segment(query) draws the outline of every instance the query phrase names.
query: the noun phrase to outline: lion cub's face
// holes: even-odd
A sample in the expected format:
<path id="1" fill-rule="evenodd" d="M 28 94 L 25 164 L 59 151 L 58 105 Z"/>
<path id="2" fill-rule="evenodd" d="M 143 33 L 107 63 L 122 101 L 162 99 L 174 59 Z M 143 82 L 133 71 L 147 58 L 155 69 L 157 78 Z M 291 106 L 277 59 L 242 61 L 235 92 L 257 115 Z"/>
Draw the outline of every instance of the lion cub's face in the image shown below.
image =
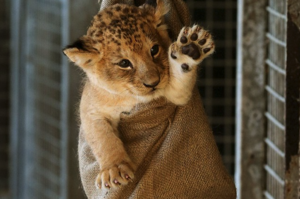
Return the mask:
<path id="1" fill-rule="evenodd" d="M 113 93 L 125 95 L 147 96 L 152 95 L 162 88 L 167 84 L 169 73 L 167 52 L 170 41 L 167 32 L 167 27 L 163 23 L 162 17 L 168 11 L 162 4 L 158 4 L 156 8 L 149 5 L 144 5 L 138 8 L 133 6 L 118 4 L 101 11 L 95 16 L 89 29 L 86 35 L 82 37 L 72 45 L 68 46 L 64 51 L 71 61 L 80 66 L 86 73 L 92 84 Z"/>

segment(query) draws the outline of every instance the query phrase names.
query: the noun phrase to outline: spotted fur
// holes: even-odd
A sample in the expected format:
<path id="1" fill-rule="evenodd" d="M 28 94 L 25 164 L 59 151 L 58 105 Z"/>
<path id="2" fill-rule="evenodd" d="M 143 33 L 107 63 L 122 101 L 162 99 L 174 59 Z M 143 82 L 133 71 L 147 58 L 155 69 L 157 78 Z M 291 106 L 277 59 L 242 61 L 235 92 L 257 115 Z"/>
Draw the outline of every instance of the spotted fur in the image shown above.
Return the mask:
<path id="1" fill-rule="evenodd" d="M 134 177 L 134 173 L 137 167 L 127 154 L 122 142 L 119 137 L 118 128 L 121 113 L 125 112 L 130 114 L 130 110 L 138 103 L 145 103 L 159 97 L 164 97 L 177 105 L 186 104 L 190 98 L 195 84 L 198 64 L 214 51 L 214 44 L 210 34 L 199 26 L 183 27 L 176 42 L 172 43 L 168 35 L 167 26 L 164 22 L 164 16 L 168 11 L 168 6 L 161 0 L 154 1 L 149 0 L 143 5 L 138 7 L 120 4 L 108 7 L 95 15 L 86 34 L 73 43 L 65 48 L 64 52 L 69 59 L 81 68 L 86 73 L 87 79 L 82 95 L 80 106 L 80 118 L 85 138 L 89 144 L 100 166 L 100 172 L 96 179 L 96 187 L 101 188 L 117 188 L 121 185 L 125 185 Z"/>

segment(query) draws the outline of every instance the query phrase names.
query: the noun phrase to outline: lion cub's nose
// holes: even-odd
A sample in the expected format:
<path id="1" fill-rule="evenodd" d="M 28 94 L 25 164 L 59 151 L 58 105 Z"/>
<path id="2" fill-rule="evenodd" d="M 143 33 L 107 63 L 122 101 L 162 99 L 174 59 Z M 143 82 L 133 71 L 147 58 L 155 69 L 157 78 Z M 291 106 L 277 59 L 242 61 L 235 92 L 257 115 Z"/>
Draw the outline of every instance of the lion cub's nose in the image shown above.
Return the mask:
<path id="1" fill-rule="evenodd" d="M 152 82 L 143 83 L 144 86 L 149 88 L 153 88 L 157 86 L 160 82 L 160 80 L 156 80 L 158 81 Z"/>

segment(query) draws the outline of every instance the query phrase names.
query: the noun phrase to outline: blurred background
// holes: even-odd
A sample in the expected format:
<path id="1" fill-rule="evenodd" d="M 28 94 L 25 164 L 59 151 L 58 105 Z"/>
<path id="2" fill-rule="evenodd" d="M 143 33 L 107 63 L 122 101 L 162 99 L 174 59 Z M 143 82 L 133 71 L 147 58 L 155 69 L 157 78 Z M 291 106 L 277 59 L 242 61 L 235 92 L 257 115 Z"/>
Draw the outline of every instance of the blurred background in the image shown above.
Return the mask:
<path id="1" fill-rule="evenodd" d="M 197 84 L 219 148 L 226 168 L 235 179 L 239 199 L 271 199 L 300 198 L 299 173 L 299 124 L 300 42 L 300 2 L 296 0 L 187 0 L 193 22 L 200 24 L 213 34 L 216 45 L 216 53 L 202 63 Z M 80 182 L 77 155 L 77 145 L 78 127 L 76 119 L 77 105 L 79 101 L 82 74 L 80 70 L 68 63 L 61 51 L 64 47 L 86 32 L 93 15 L 100 9 L 97 1 L 61 0 L 1 0 L 0 13 L 0 139 L 0 199 L 76 199 L 86 198 Z"/>

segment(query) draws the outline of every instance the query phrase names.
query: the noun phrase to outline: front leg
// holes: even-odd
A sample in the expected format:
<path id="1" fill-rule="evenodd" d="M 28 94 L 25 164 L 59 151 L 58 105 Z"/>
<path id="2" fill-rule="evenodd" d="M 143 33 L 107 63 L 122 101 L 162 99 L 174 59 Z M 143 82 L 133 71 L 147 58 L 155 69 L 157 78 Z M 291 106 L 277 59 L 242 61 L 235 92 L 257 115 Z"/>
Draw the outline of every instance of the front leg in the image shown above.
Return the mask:
<path id="1" fill-rule="evenodd" d="M 95 184 L 97 188 L 116 188 L 122 185 L 126 185 L 130 180 L 134 178 L 134 172 L 136 168 L 134 164 L 131 160 L 126 152 L 122 142 L 117 135 L 118 135 L 117 129 L 113 122 L 105 118 L 98 119 L 93 121 L 92 120 L 86 121 L 87 117 L 82 124 L 84 132 L 85 137 L 91 148 L 93 152 L 100 167 L 100 171 L 96 179 Z"/>
<path id="2" fill-rule="evenodd" d="M 181 30 L 176 42 L 172 43 L 169 49 L 170 76 L 169 86 L 167 86 L 165 96 L 166 94 L 167 99 L 177 105 L 183 105 L 187 103 L 191 97 L 194 86 L 196 82 L 197 74 L 197 67 L 202 61 L 205 58 L 214 52 L 215 47 L 212 38 L 211 34 L 206 31 L 199 26 L 195 25 L 192 27 L 185 27 Z"/>

